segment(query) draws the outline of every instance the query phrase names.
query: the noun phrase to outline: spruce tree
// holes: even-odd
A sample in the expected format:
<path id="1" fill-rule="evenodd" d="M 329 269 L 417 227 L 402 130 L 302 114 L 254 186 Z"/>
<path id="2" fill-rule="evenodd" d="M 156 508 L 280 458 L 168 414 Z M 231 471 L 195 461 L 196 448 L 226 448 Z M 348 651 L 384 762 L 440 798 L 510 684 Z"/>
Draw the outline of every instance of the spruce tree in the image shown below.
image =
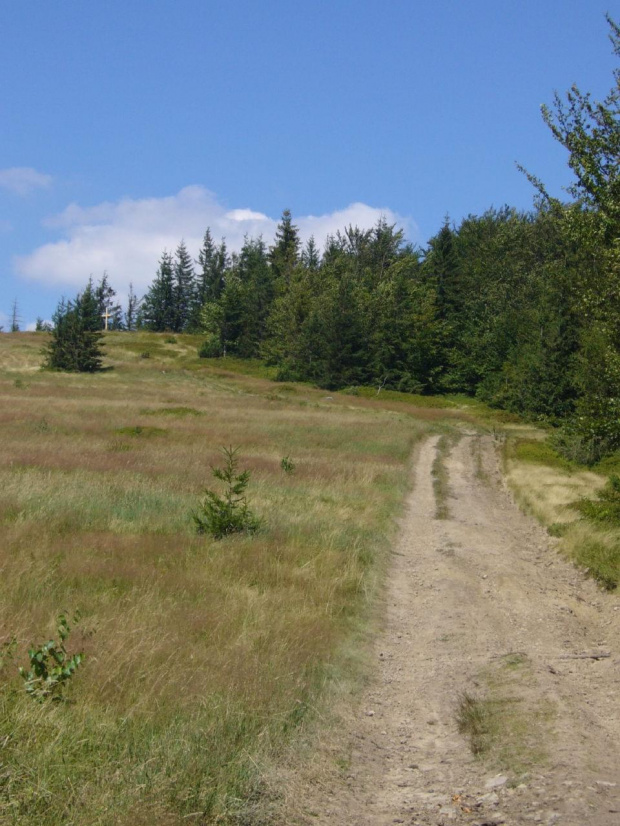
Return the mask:
<path id="1" fill-rule="evenodd" d="M 321 262 L 320 259 L 320 254 L 313 235 L 311 236 L 307 242 L 304 249 L 301 254 L 301 260 L 304 266 L 308 269 L 316 271 L 319 267 Z"/>
<path id="2" fill-rule="evenodd" d="M 125 328 L 128 332 L 132 332 L 136 328 L 141 301 L 134 292 L 133 285 L 130 281 L 124 324 Z"/>
<path id="3" fill-rule="evenodd" d="M 195 306 L 195 277 L 192 260 L 183 241 L 181 241 L 176 250 L 173 272 L 174 287 L 173 291 L 174 299 L 174 319 L 172 329 L 176 332 L 181 332 L 187 329 L 190 324 L 192 312 Z"/>
<path id="4" fill-rule="evenodd" d="M 139 313 L 138 326 L 156 332 L 173 331 L 176 319 L 175 291 L 172 256 L 164 250 L 155 278 L 143 300 Z"/>
<path id="5" fill-rule="evenodd" d="M 198 262 L 199 270 L 196 279 L 196 286 L 194 296 L 194 305 L 192 313 L 193 326 L 198 328 L 201 308 L 210 296 L 212 271 L 217 251 L 211 233 L 210 228 L 207 228 L 203 239 L 203 243 L 198 255 Z"/>
<path id="6" fill-rule="evenodd" d="M 72 303 L 61 300 L 53 317 L 53 327 L 50 340 L 44 350 L 45 357 L 44 366 L 52 369 L 73 372 L 95 372 L 102 369 L 102 353 L 101 344 L 102 334 L 98 324 L 98 308 L 91 281 L 86 288 Z"/>
<path id="7" fill-rule="evenodd" d="M 292 272 L 299 260 L 300 243 L 298 228 L 293 224 L 290 210 L 285 209 L 276 231 L 275 244 L 270 248 L 269 259 L 274 277 L 274 281 L 281 290 L 286 288 L 286 284 L 290 281 Z"/>

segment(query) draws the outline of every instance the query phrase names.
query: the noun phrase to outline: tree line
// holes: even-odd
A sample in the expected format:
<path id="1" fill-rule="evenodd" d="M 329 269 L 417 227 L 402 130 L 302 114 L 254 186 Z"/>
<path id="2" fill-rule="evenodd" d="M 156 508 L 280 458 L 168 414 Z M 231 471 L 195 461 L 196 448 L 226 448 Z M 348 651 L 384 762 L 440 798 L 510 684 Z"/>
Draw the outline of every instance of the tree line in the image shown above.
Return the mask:
<path id="1" fill-rule="evenodd" d="M 58 308 L 55 328 L 67 313 L 79 313 L 81 304 L 98 302 L 95 328 L 100 331 L 102 313 L 112 313 L 111 328 L 201 333 L 200 356 L 259 358 L 276 367 L 279 379 L 309 381 L 329 389 L 368 385 L 418 393 L 467 393 L 495 406 L 564 425 L 559 438 L 566 453 L 590 462 L 620 446 L 620 70 L 615 70 L 613 87 L 604 101 L 595 101 L 575 86 L 542 112 L 553 136 L 566 148 L 575 181 L 565 202 L 549 196 L 542 182 L 526 171 L 538 194 L 529 212 L 505 207 L 466 217 L 457 226 L 448 220 L 422 250 L 406 243 L 402 231 L 382 220 L 370 231 L 350 226 L 330 237 L 321 251 L 312 238 L 303 245 L 289 210 L 284 212 L 270 247 L 260 238 L 246 238 L 240 251 L 229 253 L 224 239 L 216 242 L 208 228 L 195 263 L 181 241 L 174 255 L 164 251 L 154 280 L 141 302 L 134 295 L 124 316 L 105 277 L 97 287 L 91 283 L 76 301 Z M 608 18 L 614 53 L 620 57 L 620 28 Z"/>

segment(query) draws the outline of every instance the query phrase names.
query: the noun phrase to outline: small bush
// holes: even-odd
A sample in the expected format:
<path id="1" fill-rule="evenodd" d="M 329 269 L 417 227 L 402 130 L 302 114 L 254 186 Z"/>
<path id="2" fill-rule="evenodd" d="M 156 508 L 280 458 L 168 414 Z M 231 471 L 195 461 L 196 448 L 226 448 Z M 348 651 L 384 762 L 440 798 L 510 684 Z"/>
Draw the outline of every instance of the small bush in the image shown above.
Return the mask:
<path id="1" fill-rule="evenodd" d="M 151 357 L 151 355 L 150 351 L 142 351 L 140 354 L 140 358 L 143 359 L 150 359 Z"/>
<path id="2" fill-rule="evenodd" d="M 164 338 L 164 342 L 169 344 L 173 344 L 177 343 L 177 338 L 174 336 L 167 336 Z"/>
<path id="3" fill-rule="evenodd" d="M 250 472 L 246 470 L 238 473 L 238 448 L 230 447 L 221 449 L 225 459 L 224 466 L 220 468 L 212 467 L 213 476 L 224 483 L 225 487 L 223 497 L 210 489 L 206 489 L 204 497 L 200 504 L 200 510 L 192 515 L 198 534 L 208 534 L 217 540 L 234 533 L 254 533 L 260 528 L 260 521 L 249 509 L 245 495 L 245 491 L 249 483 Z"/>
<path id="4" fill-rule="evenodd" d="M 570 461 L 591 467 L 612 452 L 612 446 L 607 440 L 594 436 L 585 435 L 568 426 L 556 430 L 549 441 L 553 448 L 561 455 Z"/>
<path id="5" fill-rule="evenodd" d="M 65 644 L 71 630 L 66 615 L 62 614 L 58 617 L 57 626 L 59 641 L 51 640 L 36 647 L 30 648 L 28 652 L 30 663 L 30 669 L 18 668 L 19 672 L 24 681 L 26 693 L 38 702 L 42 702 L 49 698 L 56 700 L 62 699 L 61 693 L 68 681 L 72 678 L 84 659 L 84 653 L 77 653 L 69 656 Z M 73 619 L 74 623 L 78 621 L 79 617 L 76 613 Z"/>
<path id="6" fill-rule="evenodd" d="M 210 336 L 204 340 L 198 349 L 198 358 L 220 358 L 222 355 L 222 349 L 219 337 L 215 336 Z"/>
<path id="7" fill-rule="evenodd" d="M 292 474 L 295 469 L 295 464 L 291 457 L 288 455 L 281 458 L 281 467 L 284 472 L 288 474 Z"/>
<path id="8" fill-rule="evenodd" d="M 598 494 L 598 498 L 594 500 L 582 498 L 573 506 L 586 518 L 596 522 L 606 523 L 610 526 L 616 526 L 620 525 L 620 476 L 613 474 L 609 478 L 605 486 Z"/>

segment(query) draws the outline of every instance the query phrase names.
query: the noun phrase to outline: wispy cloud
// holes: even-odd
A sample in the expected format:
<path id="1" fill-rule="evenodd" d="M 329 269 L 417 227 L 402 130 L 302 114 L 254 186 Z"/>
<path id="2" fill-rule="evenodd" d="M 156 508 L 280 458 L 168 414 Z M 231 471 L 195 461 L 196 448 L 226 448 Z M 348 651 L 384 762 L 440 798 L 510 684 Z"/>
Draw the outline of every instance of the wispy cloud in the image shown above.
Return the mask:
<path id="1" fill-rule="evenodd" d="M 215 195 L 202 186 L 188 186 L 175 195 L 167 197 L 102 203 L 92 207 L 82 207 L 74 203 L 46 222 L 48 227 L 57 228 L 62 237 L 36 249 L 30 254 L 15 259 L 15 268 L 22 277 L 51 284 L 80 288 L 91 274 L 97 277 L 107 270 L 112 283 L 119 292 L 125 292 L 130 281 L 138 291 L 144 291 L 153 279 L 163 249 L 173 251 L 183 238 L 192 256 L 197 256 L 206 228 L 210 227 L 215 240 L 224 237 L 230 250 L 240 250 L 245 234 L 254 237 L 261 235 L 271 244 L 279 220 L 248 208 L 228 209 L 219 203 Z M 372 207 L 362 203 L 354 203 L 344 209 L 319 216 L 293 216 L 304 242 L 313 234 L 318 245 L 322 247 L 328 235 L 351 224 L 370 229 L 381 217 L 407 230 L 416 230 L 410 222 L 389 209 Z"/>
<path id="2" fill-rule="evenodd" d="M 48 187 L 52 182 L 52 176 L 38 171 L 30 167 L 11 167 L 13 168 L 0 169 L 0 187 L 21 196 L 27 195 L 35 189 Z"/>

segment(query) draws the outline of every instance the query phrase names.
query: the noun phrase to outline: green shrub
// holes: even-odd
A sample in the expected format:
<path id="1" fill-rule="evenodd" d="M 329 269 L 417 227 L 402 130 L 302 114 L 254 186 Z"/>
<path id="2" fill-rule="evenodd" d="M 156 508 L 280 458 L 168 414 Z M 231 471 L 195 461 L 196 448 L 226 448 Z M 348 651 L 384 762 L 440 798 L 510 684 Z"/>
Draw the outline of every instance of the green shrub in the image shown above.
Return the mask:
<path id="1" fill-rule="evenodd" d="M 574 506 L 581 514 L 592 521 L 606 523 L 611 526 L 615 526 L 620 525 L 620 476 L 613 474 L 609 478 L 604 488 L 599 492 L 596 500 L 584 498 L 580 499 Z"/>
<path id="2" fill-rule="evenodd" d="M 549 442 L 558 453 L 570 461 L 589 466 L 594 465 L 613 451 L 611 443 L 606 440 L 594 435 L 585 435 L 569 425 L 568 425 L 557 430 L 550 438 Z"/>
<path id="3" fill-rule="evenodd" d="M 295 464 L 291 457 L 288 455 L 281 458 L 281 467 L 284 472 L 288 474 L 292 474 L 295 469 Z"/>
<path id="4" fill-rule="evenodd" d="M 84 653 L 77 653 L 69 656 L 65 644 L 71 630 L 66 615 L 61 613 L 57 621 L 57 629 L 59 641 L 50 640 L 37 647 L 31 647 L 28 652 L 30 663 L 30 669 L 18 668 L 19 672 L 25 683 L 25 690 L 35 701 L 42 702 L 49 698 L 60 701 L 62 691 L 67 683 L 74 675 L 84 659 Z M 73 623 L 77 622 L 79 618 L 77 614 L 73 617 Z"/>
<path id="5" fill-rule="evenodd" d="M 245 495 L 245 491 L 249 483 L 250 472 L 246 470 L 238 473 L 238 448 L 230 447 L 221 449 L 225 459 L 224 466 L 220 468 L 212 467 L 213 476 L 224 483 L 225 487 L 223 497 L 210 489 L 206 489 L 199 511 L 192 515 L 198 534 L 210 534 L 216 540 L 234 533 L 254 533 L 260 528 L 260 521 L 249 509 Z"/>
<path id="6" fill-rule="evenodd" d="M 222 349 L 219 336 L 209 335 L 202 343 L 198 349 L 198 358 L 218 358 L 222 356 Z"/>

